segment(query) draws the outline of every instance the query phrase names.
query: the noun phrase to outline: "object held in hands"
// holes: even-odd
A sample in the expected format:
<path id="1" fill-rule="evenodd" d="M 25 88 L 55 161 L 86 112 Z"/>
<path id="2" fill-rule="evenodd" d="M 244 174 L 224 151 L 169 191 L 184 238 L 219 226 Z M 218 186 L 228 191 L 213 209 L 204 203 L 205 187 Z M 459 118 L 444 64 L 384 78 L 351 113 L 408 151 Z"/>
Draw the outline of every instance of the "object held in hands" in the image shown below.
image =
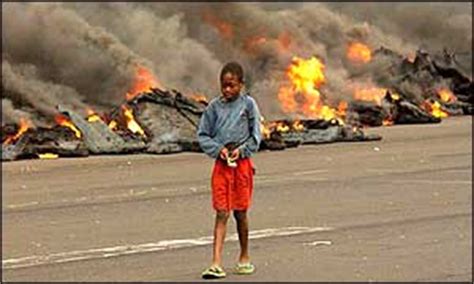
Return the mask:
<path id="1" fill-rule="evenodd" d="M 237 162 L 229 157 L 227 157 L 227 164 L 228 166 L 233 168 L 237 167 Z"/>
<path id="2" fill-rule="evenodd" d="M 233 168 L 237 167 L 237 163 L 236 161 L 238 157 L 239 156 L 234 157 L 232 154 L 231 156 L 227 156 L 226 160 L 228 166 Z M 230 153 L 233 153 L 237 147 L 238 145 L 235 143 L 229 143 L 225 145 L 227 149 L 228 149 Z"/>

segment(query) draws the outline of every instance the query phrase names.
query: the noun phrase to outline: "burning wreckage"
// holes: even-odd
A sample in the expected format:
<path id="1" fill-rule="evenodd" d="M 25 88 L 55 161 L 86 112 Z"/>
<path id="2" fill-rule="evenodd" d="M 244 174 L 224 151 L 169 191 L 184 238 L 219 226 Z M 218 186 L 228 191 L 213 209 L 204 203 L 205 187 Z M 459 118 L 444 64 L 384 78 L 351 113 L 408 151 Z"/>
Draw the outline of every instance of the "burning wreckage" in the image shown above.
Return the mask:
<path id="1" fill-rule="evenodd" d="M 196 132 L 200 117 L 206 106 L 207 102 L 191 99 L 174 90 L 168 91 L 155 88 L 147 92 L 141 93 L 125 104 L 110 113 L 107 120 L 95 114 L 83 118 L 72 110 L 59 106 L 58 125 L 52 128 L 31 128 L 26 121 L 22 122 L 18 128 L 11 126 L 3 128 L 3 137 L 7 137 L 2 143 L 2 160 L 6 161 L 24 158 L 47 158 L 79 156 L 87 156 L 91 154 L 104 154 L 147 153 L 159 154 L 174 153 L 185 151 L 201 152 L 197 139 Z M 260 149 L 278 150 L 303 144 L 343 141 L 358 141 L 370 139 L 380 139 L 380 137 L 368 137 L 358 128 L 354 128 L 340 124 L 335 120 L 330 121 L 320 120 L 304 120 L 295 122 L 285 121 L 271 122 L 268 128 L 262 123 L 262 129 L 265 136 Z"/>
<path id="2" fill-rule="evenodd" d="M 374 65 L 379 61 L 390 62 L 379 72 L 374 72 L 370 74 L 379 87 L 357 90 L 354 95 L 355 100 L 350 103 L 350 112 L 358 116 L 351 121 L 359 125 L 376 126 L 397 124 L 439 123 L 442 118 L 455 115 L 472 115 L 474 102 L 472 78 L 470 78 L 462 72 L 455 55 L 444 50 L 442 55 L 438 55 L 433 58 L 425 51 L 419 49 L 413 58 L 406 58 L 388 49 L 382 47 L 374 52 Z M 417 89 L 421 96 L 414 93 L 413 89 Z M 357 78 L 365 75 L 362 71 Z"/>
<path id="3" fill-rule="evenodd" d="M 405 58 L 388 49 L 380 48 L 374 52 L 372 62 L 376 62 L 378 58 L 389 59 L 390 64 L 385 73 L 390 79 L 371 74 L 377 84 L 377 88 L 360 90 L 354 94 L 354 98 L 352 102 L 341 101 L 336 109 L 325 104 L 319 92 L 319 88 L 324 82 L 323 65 L 315 56 L 307 60 L 295 57 L 286 73 L 293 86 L 281 88 L 278 97 L 283 107 L 288 112 L 294 112 L 297 104 L 296 96 L 303 96 L 303 104 L 299 112 L 310 119 L 265 121 L 262 117 L 261 127 L 263 139 L 259 150 L 279 150 L 304 144 L 378 140 L 383 139 L 378 135 L 368 135 L 363 132 L 363 127 L 399 124 L 422 123 L 439 123 L 441 119 L 450 115 L 472 115 L 473 97 L 473 89 L 472 80 L 462 73 L 458 67 L 454 56 L 446 52 L 442 58 L 431 58 L 428 53 L 419 50 L 414 58 Z M 201 152 L 196 135 L 196 129 L 207 102 L 204 98 L 186 96 L 175 90 L 166 90 L 152 85 L 139 92 L 127 97 L 127 102 L 102 116 L 91 111 L 86 118 L 63 106 L 57 106 L 58 114 L 55 118 L 56 125 L 50 128 L 34 127 L 30 121 L 22 119 L 19 125 L 2 125 L 2 161 L 32 158 L 80 157 L 103 154 L 148 153 L 159 154 L 176 153 L 184 151 Z M 404 88 L 405 84 L 414 84 L 422 87 L 426 98 L 422 101 Z M 366 75 L 363 70 L 357 76 L 362 77 Z M 439 88 L 441 80 L 445 87 Z"/>

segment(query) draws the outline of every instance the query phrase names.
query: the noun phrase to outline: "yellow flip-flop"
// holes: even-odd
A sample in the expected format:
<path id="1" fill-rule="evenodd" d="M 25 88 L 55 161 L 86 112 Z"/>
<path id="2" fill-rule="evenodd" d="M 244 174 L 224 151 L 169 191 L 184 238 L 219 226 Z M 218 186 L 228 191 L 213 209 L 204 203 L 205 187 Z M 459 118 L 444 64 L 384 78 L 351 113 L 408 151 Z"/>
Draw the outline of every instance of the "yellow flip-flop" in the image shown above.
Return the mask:
<path id="1" fill-rule="evenodd" d="M 234 270 L 235 274 L 246 275 L 253 274 L 255 271 L 255 265 L 249 262 L 247 263 L 237 263 Z"/>
<path id="2" fill-rule="evenodd" d="M 225 272 L 221 267 L 213 265 L 205 270 L 202 274 L 202 278 L 205 279 L 215 279 L 227 277 Z"/>

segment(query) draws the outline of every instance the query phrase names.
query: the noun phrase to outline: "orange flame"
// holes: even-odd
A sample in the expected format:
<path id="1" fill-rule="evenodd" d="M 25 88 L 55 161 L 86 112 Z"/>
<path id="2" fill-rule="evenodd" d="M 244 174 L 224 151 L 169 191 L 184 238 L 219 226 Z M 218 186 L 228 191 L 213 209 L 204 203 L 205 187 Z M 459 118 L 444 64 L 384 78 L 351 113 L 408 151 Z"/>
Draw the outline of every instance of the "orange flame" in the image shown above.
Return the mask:
<path id="1" fill-rule="evenodd" d="M 90 108 L 88 108 L 87 110 L 86 108 L 87 116 L 87 121 L 90 122 L 100 121 L 103 119 L 96 113 L 95 112 L 95 111 Z"/>
<path id="2" fill-rule="evenodd" d="M 302 125 L 301 121 L 297 120 L 293 122 L 292 128 L 296 131 L 303 131 L 305 128 L 303 124 Z"/>
<path id="3" fill-rule="evenodd" d="M 221 37 L 227 40 L 232 39 L 234 35 L 234 30 L 231 24 L 228 23 L 216 16 L 211 12 L 209 11 L 205 11 L 202 16 L 202 19 L 207 23 L 213 26 L 219 33 Z"/>
<path id="4" fill-rule="evenodd" d="M 3 144 L 10 144 L 15 141 L 19 139 L 28 129 L 32 127 L 32 122 L 25 118 L 20 118 L 20 123 L 19 128 L 16 134 L 12 136 L 7 137 Z"/>
<path id="5" fill-rule="evenodd" d="M 341 117 L 345 117 L 347 113 L 348 106 L 348 102 L 346 101 L 340 101 L 337 108 L 336 112 L 337 116 Z"/>
<path id="6" fill-rule="evenodd" d="M 352 61 L 358 63 L 365 63 L 370 62 L 372 56 L 370 48 L 366 45 L 358 42 L 350 43 L 347 49 L 347 58 Z"/>
<path id="7" fill-rule="evenodd" d="M 303 113 L 308 116 L 320 116 L 319 111 L 321 108 L 319 87 L 325 82 L 325 77 L 323 72 L 324 66 L 320 60 L 315 57 L 310 58 L 308 61 L 301 58 L 295 57 L 288 70 L 287 74 L 293 85 L 295 91 L 302 93 L 305 99 L 305 102 L 302 108 Z"/>
<path id="8" fill-rule="evenodd" d="M 327 105 L 323 105 L 320 111 L 320 117 L 325 120 L 330 121 L 328 120 L 336 119 L 342 124 L 342 120 L 338 118 L 337 118 L 336 111 L 336 110 L 332 108 Z"/>
<path id="9" fill-rule="evenodd" d="M 439 89 L 437 93 L 440 98 L 443 102 L 455 102 L 457 99 L 455 95 L 448 89 L 446 88 L 441 88 L 443 89 Z"/>
<path id="10" fill-rule="evenodd" d="M 281 54 L 287 53 L 292 42 L 290 33 L 285 31 L 279 34 L 277 38 L 271 38 L 263 35 L 259 34 L 251 36 L 245 39 L 243 45 L 243 50 L 248 53 L 255 54 L 259 49 L 263 45 L 267 43 L 272 43 L 275 47 L 277 52 Z"/>
<path id="11" fill-rule="evenodd" d="M 132 131 L 134 133 L 138 133 L 143 136 L 145 136 L 145 132 L 144 131 L 134 118 L 133 111 L 132 109 L 124 105 L 122 105 L 123 114 L 124 114 L 126 121 L 128 129 Z"/>
<path id="12" fill-rule="evenodd" d="M 137 66 L 137 69 L 134 83 L 132 89 L 127 92 L 126 97 L 127 101 L 132 99 L 141 93 L 149 91 L 152 88 L 162 88 L 161 85 L 152 72 L 144 67 L 140 66 Z"/>
<path id="13" fill-rule="evenodd" d="M 437 101 L 435 101 L 431 106 L 431 114 L 434 116 L 439 118 L 443 118 L 448 117 L 448 114 L 442 110 L 441 111 L 441 106 L 439 102 Z"/>
<path id="14" fill-rule="evenodd" d="M 108 125 L 109 129 L 114 130 L 118 125 L 116 121 L 114 120 L 112 120 Z"/>
<path id="15" fill-rule="evenodd" d="M 208 103 L 208 101 L 206 97 L 204 95 L 196 93 L 197 94 L 191 94 L 190 96 L 192 99 L 197 101 L 200 102 Z"/>
<path id="16" fill-rule="evenodd" d="M 280 100 L 282 110 L 286 113 L 292 113 L 297 111 L 298 105 L 295 98 L 296 94 L 292 88 L 285 86 L 281 86 L 279 90 L 278 96 L 279 102 Z"/>
<path id="17" fill-rule="evenodd" d="M 376 103 L 377 105 L 381 105 L 382 100 L 385 96 L 387 91 L 388 90 L 384 88 L 372 87 L 363 88 L 357 87 L 356 88 L 354 92 L 354 99 L 363 101 L 367 101 Z"/>
<path id="18" fill-rule="evenodd" d="M 294 57 L 288 69 L 286 74 L 291 83 L 291 87 L 285 86 L 281 86 L 278 94 L 278 98 L 281 104 L 282 110 L 285 112 L 292 112 L 301 111 L 305 116 L 309 117 L 320 118 L 326 120 L 337 118 L 336 110 L 324 104 L 321 99 L 319 89 L 325 82 L 324 65 L 317 57 L 312 57 L 307 60 L 298 57 Z M 295 97 L 299 94 L 302 95 L 304 99 L 303 105 L 298 110 L 298 104 Z"/>
<path id="19" fill-rule="evenodd" d="M 267 42 L 267 38 L 264 36 L 256 35 L 258 36 L 252 36 L 246 39 L 244 42 L 243 48 L 246 52 L 251 53 L 256 51 L 259 46 L 266 43 Z"/>
<path id="20" fill-rule="evenodd" d="M 90 122 L 100 121 L 102 120 L 100 116 L 96 114 L 92 114 L 94 115 L 91 115 L 87 117 L 87 121 Z"/>
<path id="21" fill-rule="evenodd" d="M 290 46 L 292 42 L 291 34 L 288 32 L 287 31 L 280 33 L 280 35 L 278 37 L 278 41 L 280 49 L 280 51 L 286 52 L 287 51 L 288 51 Z"/>
<path id="22" fill-rule="evenodd" d="M 55 159 L 59 157 L 59 155 L 58 154 L 50 153 L 45 153 L 41 154 L 37 154 L 40 159 Z"/>
<path id="23" fill-rule="evenodd" d="M 66 127 L 72 130 L 77 138 L 81 138 L 82 135 L 79 129 L 65 116 L 61 114 L 57 114 L 55 117 L 55 120 L 57 124 L 61 126 Z"/>
<path id="24" fill-rule="evenodd" d="M 260 124 L 260 128 L 262 135 L 263 138 L 266 139 L 270 138 L 270 135 L 272 131 L 271 127 L 271 123 L 269 124 L 266 122 L 263 116 L 261 116 Z"/>
<path id="25" fill-rule="evenodd" d="M 428 111 L 429 113 L 435 117 L 440 118 L 444 118 L 448 117 L 448 113 L 447 113 L 441 109 L 441 104 L 437 101 L 432 102 L 429 100 L 425 100 L 422 106 L 424 107 L 424 109 Z"/>
<path id="26" fill-rule="evenodd" d="M 308 93 L 312 93 L 319 96 L 318 88 L 325 83 L 325 77 L 323 72 L 325 67 L 323 63 L 319 59 L 315 57 L 311 57 L 310 59 L 306 60 L 298 57 L 294 57 L 292 63 L 289 67 L 287 73 L 288 76 L 294 85 L 297 91 L 302 91 Z"/>
<path id="27" fill-rule="evenodd" d="M 278 132 L 283 133 L 290 131 L 290 127 L 288 125 L 281 122 L 280 122 L 276 124 L 276 127 L 275 127 Z"/>
<path id="28" fill-rule="evenodd" d="M 391 90 L 390 95 L 391 99 L 396 101 L 399 100 L 400 100 L 400 96 L 399 94 L 392 91 Z"/>
<path id="29" fill-rule="evenodd" d="M 392 120 L 393 119 L 387 118 L 383 120 L 383 126 L 390 126 L 394 124 L 394 121 Z"/>
<path id="30" fill-rule="evenodd" d="M 86 111 L 87 115 L 90 116 L 95 114 L 96 113 L 92 108 L 88 107 L 87 106 Z"/>

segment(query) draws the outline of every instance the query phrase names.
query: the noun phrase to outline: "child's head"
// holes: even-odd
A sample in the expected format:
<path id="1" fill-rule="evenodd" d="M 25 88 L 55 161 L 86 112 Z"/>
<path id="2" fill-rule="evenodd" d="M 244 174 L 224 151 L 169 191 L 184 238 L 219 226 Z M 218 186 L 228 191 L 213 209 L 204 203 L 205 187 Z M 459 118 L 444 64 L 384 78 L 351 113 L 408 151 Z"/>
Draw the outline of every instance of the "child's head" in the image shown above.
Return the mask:
<path id="1" fill-rule="evenodd" d="M 221 90 L 223 97 L 227 100 L 231 100 L 235 98 L 239 95 L 241 90 L 243 87 L 243 76 L 244 76 L 242 67 L 239 63 L 235 62 L 230 62 L 225 64 L 221 71 L 220 76 Z"/>

